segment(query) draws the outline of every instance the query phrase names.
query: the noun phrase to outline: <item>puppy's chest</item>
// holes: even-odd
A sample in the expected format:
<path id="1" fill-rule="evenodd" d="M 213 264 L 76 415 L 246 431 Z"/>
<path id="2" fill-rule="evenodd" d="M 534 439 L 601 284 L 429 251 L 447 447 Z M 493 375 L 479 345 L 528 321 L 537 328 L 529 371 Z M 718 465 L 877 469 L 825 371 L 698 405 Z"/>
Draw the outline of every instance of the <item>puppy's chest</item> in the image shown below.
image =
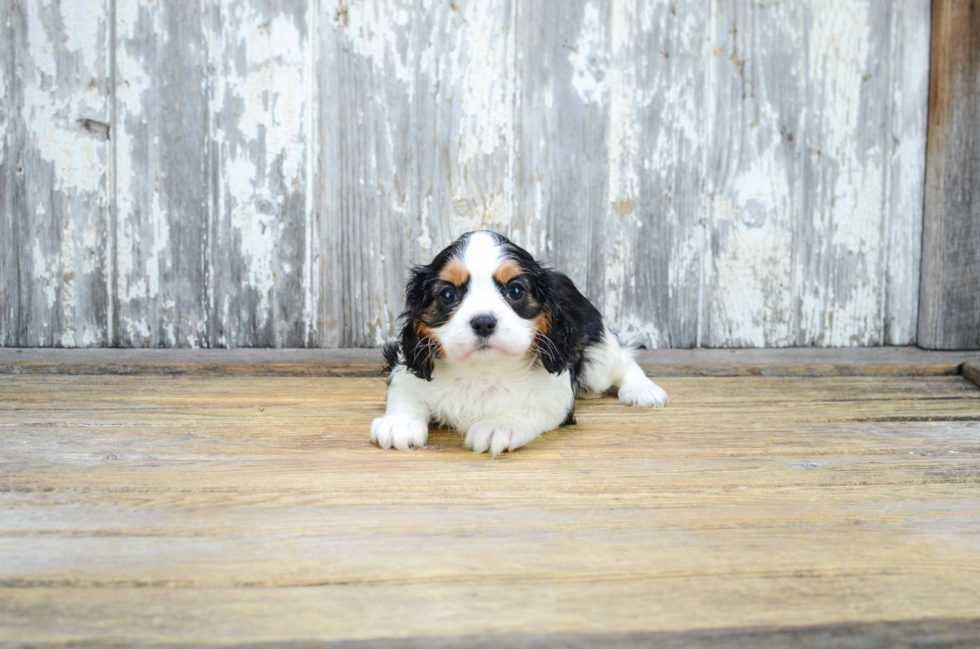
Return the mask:
<path id="1" fill-rule="evenodd" d="M 435 419 L 453 426 L 467 426 L 478 421 L 527 414 L 529 408 L 559 412 L 567 411 L 574 399 L 568 374 L 556 375 L 550 374 L 542 369 L 533 370 L 512 375 L 453 371 L 434 372 L 433 379 L 428 385 L 427 401 Z"/>

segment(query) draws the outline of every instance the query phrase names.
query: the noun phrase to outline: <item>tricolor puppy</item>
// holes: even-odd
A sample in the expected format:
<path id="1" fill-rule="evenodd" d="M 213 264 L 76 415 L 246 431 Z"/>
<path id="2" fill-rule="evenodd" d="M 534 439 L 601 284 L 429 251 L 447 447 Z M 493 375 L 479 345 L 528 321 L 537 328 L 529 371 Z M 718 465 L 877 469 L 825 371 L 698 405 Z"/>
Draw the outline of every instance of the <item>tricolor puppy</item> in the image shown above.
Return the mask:
<path id="1" fill-rule="evenodd" d="M 669 401 L 665 392 L 648 378 L 605 325 L 597 309 L 578 291 L 569 277 L 539 265 L 530 254 L 501 235 L 481 230 L 464 235 L 437 255 L 431 264 L 414 268 L 407 286 L 403 328 L 400 341 L 387 346 L 384 354 L 390 370 L 384 416 L 373 420 L 370 439 L 383 448 L 407 449 L 426 446 L 429 422 L 453 427 L 465 436 L 465 445 L 476 452 L 490 452 L 493 456 L 522 447 L 545 432 L 574 421 L 575 397 L 597 397 L 616 386 L 621 404 L 644 407 L 662 407 Z"/>

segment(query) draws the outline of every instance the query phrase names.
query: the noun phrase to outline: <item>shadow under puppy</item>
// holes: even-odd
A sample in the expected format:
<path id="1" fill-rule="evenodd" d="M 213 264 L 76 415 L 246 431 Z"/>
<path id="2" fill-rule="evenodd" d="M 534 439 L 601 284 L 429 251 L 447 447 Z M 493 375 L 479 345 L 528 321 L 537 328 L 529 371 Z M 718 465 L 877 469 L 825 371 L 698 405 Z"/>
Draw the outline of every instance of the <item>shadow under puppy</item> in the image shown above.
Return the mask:
<path id="1" fill-rule="evenodd" d="M 617 386 L 620 403 L 631 406 L 662 407 L 668 403 L 667 393 L 649 379 L 602 321 L 602 316 L 565 275 L 539 265 L 529 253 L 497 233 L 481 231 L 465 234 L 438 254 L 430 265 L 414 267 L 406 289 L 406 307 L 400 340 L 384 348 L 389 374 L 385 415 L 373 421 L 370 439 L 383 448 L 406 449 L 426 446 L 429 422 L 452 427 L 465 435 L 465 445 L 476 452 L 490 452 L 493 456 L 520 448 L 546 431 L 574 422 L 575 397 L 594 398 Z"/>

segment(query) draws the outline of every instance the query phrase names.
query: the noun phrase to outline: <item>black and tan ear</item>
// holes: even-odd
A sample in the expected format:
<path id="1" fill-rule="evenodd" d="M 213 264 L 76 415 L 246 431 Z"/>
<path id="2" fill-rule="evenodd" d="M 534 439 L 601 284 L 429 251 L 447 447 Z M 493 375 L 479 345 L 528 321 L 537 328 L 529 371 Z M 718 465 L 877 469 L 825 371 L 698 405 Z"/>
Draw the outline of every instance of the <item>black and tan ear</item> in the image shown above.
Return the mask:
<path id="1" fill-rule="evenodd" d="M 423 311 L 428 304 L 429 285 L 433 278 L 433 269 L 429 266 L 417 266 L 412 268 L 406 288 L 406 309 L 401 316 L 402 328 L 399 344 L 400 357 L 398 362 L 418 377 L 428 381 L 432 381 L 432 372 L 440 347 L 421 318 Z"/>
<path id="2" fill-rule="evenodd" d="M 601 315 L 588 299 L 583 296 L 568 277 L 560 273 L 546 270 L 544 280 L 537 283 L 542 287 L 540 299 L 547 317 L 547 329 L 538 334 L 545 338 L 538 343 L 540 361 L 547 371 L 558 374 L 565 370 L 571 371 L 573 383 L 584 359 L 584 351 L 590 345 L 600 343 L 605 333 Z"/>
<path id="3" fill-rule="evenodd" d="M 543 271 L 534 278 L 536 296 L 543 308 L 543 312 L 536 321 L 538 354 L 541 364 L 550 373 L 559 374 L 577 363 L 574 326 L 567 311 L 569 298 L 564 293 L 560 275 L 547 271 Z"/>

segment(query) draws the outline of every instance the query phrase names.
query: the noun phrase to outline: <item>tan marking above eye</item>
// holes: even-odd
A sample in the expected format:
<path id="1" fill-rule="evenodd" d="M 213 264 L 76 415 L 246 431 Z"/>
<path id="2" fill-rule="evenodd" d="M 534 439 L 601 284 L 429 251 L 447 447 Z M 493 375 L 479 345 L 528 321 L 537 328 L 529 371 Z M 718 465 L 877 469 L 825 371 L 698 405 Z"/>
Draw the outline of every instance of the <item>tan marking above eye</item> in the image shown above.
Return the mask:
<path id="1" fill-rule="evenodd" d="M 469 280 L 469 273 L 461 260 L 456 257 L 447 263 L 439 273 L 438 277 L 443 280 L 449 282 L 458 287 L 463 285 Z"/>
<path id="2" fill-rule="evenodd" d="M 522 271 L 520 266 L 513 260 L 507 259 L 502 262 L 494 272 L 494 278 L 501 284 L 506 286 L 511 281 L 521 275 Z"/>

